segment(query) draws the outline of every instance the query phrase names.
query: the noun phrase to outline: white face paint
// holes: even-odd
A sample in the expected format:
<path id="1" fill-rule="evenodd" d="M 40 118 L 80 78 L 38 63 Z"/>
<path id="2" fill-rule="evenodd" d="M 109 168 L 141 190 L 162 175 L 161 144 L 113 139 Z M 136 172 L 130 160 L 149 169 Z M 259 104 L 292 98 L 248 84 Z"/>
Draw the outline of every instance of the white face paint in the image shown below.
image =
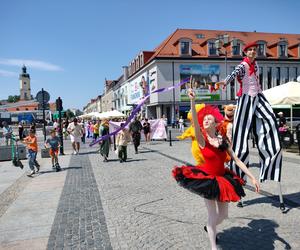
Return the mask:
<path id="1" fill-rule="evenodd" d="M 256 50 L 257 50 L 255 46 L 253 47 L 251 47 L 247 49 L 246 54 L 247 57 L 253 60 L 255 59 L 257 54 Z"/>
<path id="2" fill-rule="evenodd" d="M 213 127 L 215 128 L 216 127 L 216 123 L 215 118 L 213 115 L 209 114 L 205 116 L 203 120 L 203 128 L 206 129 L 213 128 Z"/>

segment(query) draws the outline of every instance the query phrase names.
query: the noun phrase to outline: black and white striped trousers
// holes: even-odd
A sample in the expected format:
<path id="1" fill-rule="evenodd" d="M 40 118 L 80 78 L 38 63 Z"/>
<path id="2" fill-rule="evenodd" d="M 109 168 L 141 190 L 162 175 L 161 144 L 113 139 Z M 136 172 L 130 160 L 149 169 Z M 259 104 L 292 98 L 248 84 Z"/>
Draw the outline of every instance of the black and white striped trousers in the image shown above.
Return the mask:
<path id="1" fill-rule="evenodd" d="M 260 93 L 254 97 L 244 94 L 238 99 L 237 106 L 234 117 L 233 127 L 232 146 L 233 150 L 239 159 L 249 168 L 249 156 L 248 139 L 249 133 L 252 129 L 256 139 L 260 162 L 260 181 L 271 180 L 276 181 L 280 181 L 281 177 L 282 157 L 282 151 L 278 134 L 278 128 L 275 115 L 270 105 L 263 94 Z M 230 161 L 230 168 L 240 176 L 244 177 L 245 174 L 236 166 L 235 161 Z"/>

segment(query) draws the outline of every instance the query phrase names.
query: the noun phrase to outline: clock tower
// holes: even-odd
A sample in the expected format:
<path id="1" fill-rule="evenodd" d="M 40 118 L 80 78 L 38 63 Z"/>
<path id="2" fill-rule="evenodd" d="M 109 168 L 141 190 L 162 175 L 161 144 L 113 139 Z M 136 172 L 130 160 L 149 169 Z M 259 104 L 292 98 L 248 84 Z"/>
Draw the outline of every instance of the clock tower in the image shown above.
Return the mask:
<path id="1" fill-rule="evenodd" d="M 31 95 L 30 80 L 30 75 L 26 72 L 27 70 L 25 65 L 23 65 L 22 70 L 22 72 L 19 76 L 20 84 L 20 100 L 30 100 L 32 99 Z"/>

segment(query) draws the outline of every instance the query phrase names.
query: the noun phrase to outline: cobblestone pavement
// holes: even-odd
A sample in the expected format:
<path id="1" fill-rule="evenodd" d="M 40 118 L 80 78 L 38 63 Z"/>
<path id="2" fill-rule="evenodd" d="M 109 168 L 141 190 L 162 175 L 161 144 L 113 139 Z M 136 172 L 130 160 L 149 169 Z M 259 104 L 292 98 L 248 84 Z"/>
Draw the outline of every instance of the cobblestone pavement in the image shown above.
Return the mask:
<path id="1" fill-rule="evenodd" d="M 131 145 L 129 147 L 131 158 L 128 162 L 120 164 L 113 161 L 106 163 L 101 162 L 97 155 L 90 155 L 103 204 L 112 245 L 114 249 L 209 249 L 207 236 L 203 229 L 207 217 L 203 199 L 179 187 L 171 177 L 171 170 L 174 165 L 181 165 L 185 162 L 192 162 L 191 156 L 187 142 L 175 142 L 171 148 L 164 142 L 155 142 L 149 145 L 145 145 L 140 154 L 134 156 Z M 244 202 L 246 206 L 241 209 L 232 204 L 230 206 L 230 218 L 221 225 L 219 236 L 221 249 L 283 249 L 287 248 L 300 249 L 300 230 L 297 226 L 300 222 L 300 199 L 292 196 L 299 196 L 299 188 L 291 183 L 284 183 L 283 188 L 289 199 L 294 201 L 293 207 L 287 207 L 287 211 L 284 215 L 278 208 L 277 183 L 270 182 L 262 185 L 264 195 L 255 194 L 251 191 L 247 191 L 247 197 Z M 285 167 L 292 171 L 299 170 L 299 164 L 290 163 Z M 291 172 L 287 171 L 283 175 L 283 182 L 291 176 Z M 258 168 L 251 169 L 258 175 Z M 298 183 L 297 178 L 293 178 L 294 183 Z M 256 160 L 254 154 L 251 160 Z"/>
<path id="2" fill-rule="evenodd" d="M 73 155 L 71 158 L 70 165 L 58 206 L 55 219 L 53 224 L 48 243 L 48 249 L 61 249 L 65 248 L 80 249 L 111 249 L 105 218 L 97 186 L 88 156 L 83 154 L 79 155 Z"/>
<path id="3" fill-rule="evenodd" d="M 148 144 L 142 143 L 139 154 L 134 154 L 133 145 L 128 146 L 128 161 L 120 164 L 112 150 L 110 154 L 110 162 L 104 163 L 95 148 L 84 147 L 82 155 L 72 156 L 68 141 L 67 142 L 66 156 L 60 157 L 65 171 L 53 173 L 48 159 L 40 159 L 42 167 L 41 174 L 23 181 L 24 173 L 11 168 L 8 163 L 0 162 L 0 182 L 6 185 L 0 185 L 0 201 L 6 200 L 6 204 L 0 204 L 0 241 L 0 249 L 197 249 L 209 249 L 208 237 L 203 228 L 207 219 L 206 209 L 202 198 L 179 187 L 170 175 L 174 165 L 193 164 L 188 141 L 174 141 L 171 148 L 168 142 L 152 142 Z M 300 249 L 300 190 L 299 183 L 300 157 L 294 154 L 285 154 L 282 181 L 282 188 L 287 206 L 285 213 L 280 212 L 277 191 L 277 183 L 269 182 L 262 184 L 262 194 L 255 194 L 250 188 L 246 189 L 245 208 L 237 208 L 234 204 L 230 204 L 230 217 L 218 229 L 219 249 Z M 258 177 L 258 159 L 255 150 L 251 149 L 252 172 Z"/>

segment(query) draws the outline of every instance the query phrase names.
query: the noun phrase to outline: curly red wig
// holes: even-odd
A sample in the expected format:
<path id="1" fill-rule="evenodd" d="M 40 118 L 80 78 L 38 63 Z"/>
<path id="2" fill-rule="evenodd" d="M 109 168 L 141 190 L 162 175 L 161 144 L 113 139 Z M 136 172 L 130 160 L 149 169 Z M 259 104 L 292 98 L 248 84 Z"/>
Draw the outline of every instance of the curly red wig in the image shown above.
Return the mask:
<path id="1" fill-rule="evenodd" d="M 197 114 L 198 117 L 198 121 L 201 128 L 203 128 L 203 121 L 205 116 L 210 114 L 211 115 L 215 118 L 217 124 L 221 122 L 224 118 L 217 107 L 215 106 L 209 105 L 205 105 L 205 107 L 200 110 Z"/>

